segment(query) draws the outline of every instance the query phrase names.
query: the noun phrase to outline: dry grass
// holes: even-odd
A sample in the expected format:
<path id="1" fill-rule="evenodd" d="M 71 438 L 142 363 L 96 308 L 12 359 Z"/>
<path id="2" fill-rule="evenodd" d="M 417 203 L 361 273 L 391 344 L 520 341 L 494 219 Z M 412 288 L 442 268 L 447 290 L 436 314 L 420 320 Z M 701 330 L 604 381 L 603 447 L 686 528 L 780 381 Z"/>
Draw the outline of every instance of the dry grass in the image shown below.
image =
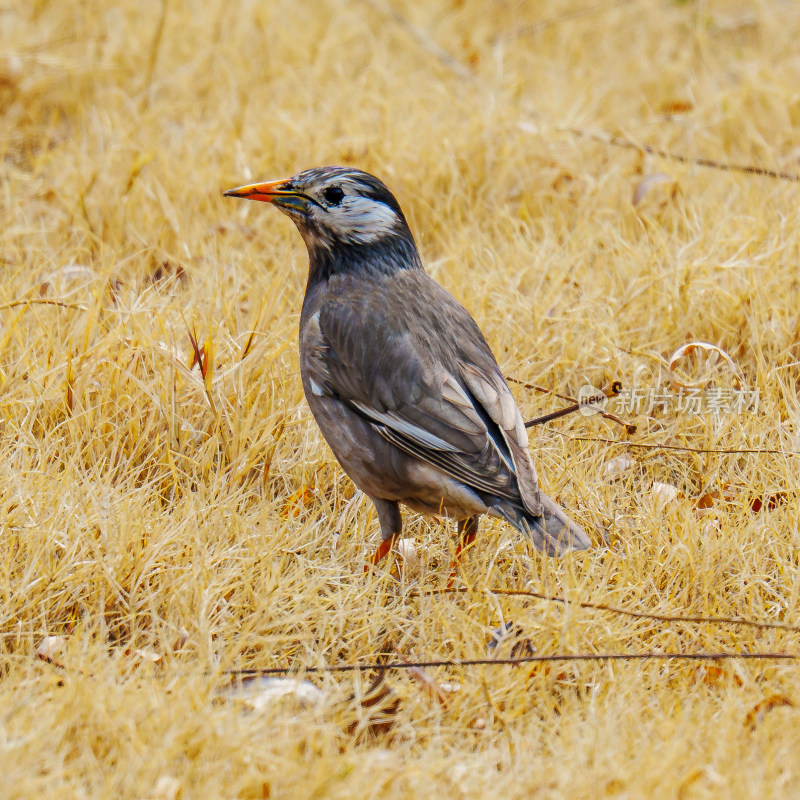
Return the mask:
<path id="1" fill-rule="evenodd" d="M 297 373 L 296 330 L 307 259 L 293 225 L 266 206 L 223 200 L 223 188 L 324 163 L 354 164 L 383 176 L 405 207 L 429 270 L 473 311 L 508 374 L 573 394 L 586 382 L 618 377 L 628 386 L 663 387 L 665 358 L 695 338 L 723 346 L 761 399 L 757 414 L 693 417 L 656 411 L 638 416 L 638 441 L 800 449 L 798 377 L 800 217 L 797 184 L 705 169 L 610 147 L 563 132 L 568 126 L 619 134 L 671 151 L 798 171 L 800 12 L 793 1 L 635 0 L 524 31 L 592 3 L 458 0 L 437 4 L 393 1 L 405 24 L 368 2 L 134 2 L 14 0 L 0 9 L 0 300 L 57 298 L 76 307 L 34 304 L 0 310 L 0 502 L 4 528 L 0 546 L 0 767 L 3 797 L 786 797 L 800 793 L 798 710 L 778 707 L 751 730 L 745 720 L 756 704 L 776 694 L 797 700 L 796 665 L 732 661 L 720 675 L 680 663 L 574 664 L 567 667 L 431 670 L 461 687 L 444 709 L 405 674 L 390 677 L 402 701 L 391 736 L 352 737 L 366 675 L 314 677 L 331 701 L 299 712 L 282 704 L 251 714 L 216 698 L 228 668 L 370 662 L 388 635 L 407 658 L 482 657 L 489 631 L 505 619 L 519 624 L 541 653 L 795 649 L 796 634 L 642 620 L 488 594 L 484 587 L 524 588 L 665 613 L 716 614 L 799 621 L 797 457 L 630 451 L 637 465 L 617 482 L 604 477 L 604 463 L 625 451 L 577 436 L 623 437 L 619 427 L 595 417 L 570 417 L 533 431 L 532 444 L 544 483 L 587 525 L 609 530 L 610 546 L 552 561 L 532 552 L 509 526 L 488 521 L 461 575 L 467 594 L 413 599 L 382 572 L 363 577 L 361 555 L 378 537 L 374 513 L 337 467 L 308 414 Z M 409 516 L 408 530 L 421 547 L 420 587 L 441 587 L 454 540 L 436 521 Z M 63 670 L 35 656 L 45 635 L 64 635 Z M 205 383 L 191 363 L 190 330 L 207 346 L 213 368 Z M 515 388 L 522 410 L 532 417 L 562 404 Z M 630 200 L 641 178 L 661 171 L 675 183 L 655 185 L 636 208 Z M 683 494 L 665 509 L 652 497 L 652 481 L 674 484 Z M 466 79 L 423 45 L 427 36 L 474 74 Z M 785 491 L 789 501 L 755 515 L 750 500 Z M 702 517 L 696 498 L 724 487 L 728 497 Z"/>

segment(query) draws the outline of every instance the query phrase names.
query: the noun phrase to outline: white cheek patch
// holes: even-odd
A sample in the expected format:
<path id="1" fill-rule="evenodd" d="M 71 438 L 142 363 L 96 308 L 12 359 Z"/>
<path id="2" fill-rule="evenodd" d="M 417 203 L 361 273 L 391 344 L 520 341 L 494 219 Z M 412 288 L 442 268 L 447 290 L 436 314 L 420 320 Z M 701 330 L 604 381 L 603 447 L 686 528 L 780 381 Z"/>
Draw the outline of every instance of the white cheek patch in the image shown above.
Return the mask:
<path id="1" fill-rule="evenodd" d="M 344 197 L 340 205 L 328 207 L 327 226 L 336 230 L 339 235 L 348 240 L 361 244 L 371 243 L 383 237 L 397 232 L 398 217 L 392 209 L 384 203 L 360 196 L 349 195 Z"/>

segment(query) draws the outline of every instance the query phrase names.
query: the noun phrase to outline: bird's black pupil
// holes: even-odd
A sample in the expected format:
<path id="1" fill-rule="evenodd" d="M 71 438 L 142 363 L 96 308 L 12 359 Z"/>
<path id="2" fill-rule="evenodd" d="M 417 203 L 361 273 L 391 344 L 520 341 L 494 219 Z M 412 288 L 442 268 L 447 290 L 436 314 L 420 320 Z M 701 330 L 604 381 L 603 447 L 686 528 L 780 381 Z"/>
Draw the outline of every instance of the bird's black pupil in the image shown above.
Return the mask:
<path id="1" fill-rule="evenodd" d="M 340 203 L 344 196 L 343 190 L 337 186 L 333 186 L 325 189 L 323 193 L 324 198 L 329 204 L 336 205 Z"/>

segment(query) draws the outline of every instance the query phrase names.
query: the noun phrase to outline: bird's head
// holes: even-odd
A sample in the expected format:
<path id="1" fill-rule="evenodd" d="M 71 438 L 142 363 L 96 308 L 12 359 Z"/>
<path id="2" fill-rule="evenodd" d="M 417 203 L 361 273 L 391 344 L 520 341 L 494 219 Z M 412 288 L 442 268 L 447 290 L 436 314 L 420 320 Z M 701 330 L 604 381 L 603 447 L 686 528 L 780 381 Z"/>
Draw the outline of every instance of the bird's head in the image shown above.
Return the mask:
<path id="1" fill-rule="evenodd" d="M 374 176 L 358 169 L 328 166 L 309 169 L 287 179 L 241 186 L 224 192 L 224 196 L 258 200 L 271 203 L 292 218 L 304 239 L 313 258 L 315 251 L 321 248 L 331 250 L 357 248 L 361 246 L 392 245 L 392 238 L 412 239 L 407 223 L 397 200 L 384 183 Z"/>

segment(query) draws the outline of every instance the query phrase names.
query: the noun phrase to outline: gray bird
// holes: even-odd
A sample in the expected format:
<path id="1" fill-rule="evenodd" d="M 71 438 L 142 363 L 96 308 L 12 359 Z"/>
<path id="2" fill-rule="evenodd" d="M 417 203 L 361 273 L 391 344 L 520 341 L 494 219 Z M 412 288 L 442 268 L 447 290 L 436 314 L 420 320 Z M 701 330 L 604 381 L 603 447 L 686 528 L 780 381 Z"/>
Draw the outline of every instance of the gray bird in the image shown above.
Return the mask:
<path id="1" fill-rule="evenodd" d="M 348 476 L 372 499 L 380 522 L 382 541 L 371 560 L 374 565 L 388 553 L 403 528 L 399 503 L 426 514 L 442 514 L 458 520 L 458 553 L 475 538 L 481 513 L 503 518 L 530 537 L 535 546 L 551 555 L 591 546 L 587 534 L 541 491 L 527 447 L 528 439 L 522 416 L 481 331 L 464 307 L 424 271 L 415 241 L 396 198 L 378 178 L 354 168 L 323 167 L 306 170 L 286 180 L 242 186 L 223 193 L 227 196 L 271 202 L 294 221 L 309 251 L 309 274 L 300 322 L 300 368 L 305 397 L 324 436 Z"/>

